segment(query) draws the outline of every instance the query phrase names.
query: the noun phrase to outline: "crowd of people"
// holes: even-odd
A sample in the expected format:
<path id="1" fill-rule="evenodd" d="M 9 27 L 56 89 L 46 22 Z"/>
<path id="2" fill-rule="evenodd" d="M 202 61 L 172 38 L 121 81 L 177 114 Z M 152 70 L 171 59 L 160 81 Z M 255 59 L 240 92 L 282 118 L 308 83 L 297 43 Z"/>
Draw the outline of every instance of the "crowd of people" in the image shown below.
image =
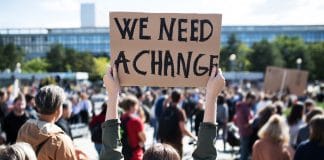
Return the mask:
<path id="1" fill-rule="evenodd" d="M 107 101 L 102 104 L 100 113 L 96 114 L 91 97 L 92 92 L 86 89 L 73 92 L 65 90 L 57 85 L 48 85 L 13 96 L 10 89 L 4 88 L 0 90 L 0 120 L 1 124 L 0 149 L 0 157 L 12 157 L 6 159 L 13 159 L 13 154 L 26 154 L 25 158 L 15 158 L 19 159 L 65 159 L 87 159 L 88 157 L 85 153 L 73 145 L 73 136 L 71 130 L 71 124 L 83 123 L 89 126 L 92 142 L 101 159 L 119 159 L 134 160 L 166 158 L 172 160 L 182 159 L 183 153 L 183 139 L 186 135 L 197 144 L 193 154 L 193 159 L 215 159 L 217 154 L 214 142 L 215 137 L 222 139 L 224 146 L 223 150 L 226 150 L 226 145 L 236 137 L 239 142 L 239 159 L 244 160 L 251 159 L 256 160 L 279 159 L 295 160 L 304 159 L 320 159 L 324 152 L 324 111 L 316 105 L 316 101 L 323 102 L 324 92 L 323 86 L 318 94 L 307 93 L 301 97 L 289 94 L 267 94 L 254 88 L 229 85 L 222 89 L 222 78 L 220 71 L 213 71 L 215 76 L 210 79 L 205 90 L 186 88 L 124 87 L 120 87 L 116 73 L 113 69 L 104 76 L 104 84 L 106 89 L 101 89 L 108 93 Z M 147 125 L 154 127 L 153 146 L 144 146 L 149 136 L 145 129 Z M 239 137 L 232 136 L 233 126 L 237 129 Z"/>

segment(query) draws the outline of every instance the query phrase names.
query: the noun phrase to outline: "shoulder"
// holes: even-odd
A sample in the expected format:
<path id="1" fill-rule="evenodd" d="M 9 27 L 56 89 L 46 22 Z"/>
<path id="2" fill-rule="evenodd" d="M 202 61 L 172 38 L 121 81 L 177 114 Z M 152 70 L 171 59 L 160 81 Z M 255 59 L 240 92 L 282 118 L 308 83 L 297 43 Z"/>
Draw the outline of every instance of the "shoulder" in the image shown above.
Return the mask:
<path id="1" fill-rule="evenodd" d="M 253 151 L 255 149 L 259 150 L 265 148 L 265 147 L 270 145 L 272 143 L 268 141 L 270 140 L 265 139 L 261 138 L 263 139 L 258 139 L 253 145 Z"/>
<path id="2" fill-rule="evenodd" d="M 6 120 L 11 119 L 15 116 L 14 115 L 12 111 L 3 119 Z"/>
<path id="3" fill-rule="evenodd" d="M 129 124 L 135 124 L 139 125 L 143 124 L 143 123 L 139 117 L 132 116 L 129 121 Z"/>
<path id="4" fill-rule="evenodd" d="M 55 139 L 57 141 L 53 142 L 58 146 L 57 155 L 58 159 L 76 159 L 75 150 L 73 143 L 70 137 L 63 133 L 58 133 L 60 134 L 56 134 Z"/>
<path id="5" fill-rule="evenodd" d="M 73 143 L 70 137 L 64 133 L 57 133 L 59 134 L 55 134 L 54 138 L 57 142 L 60 147 L 63 147 L 71 150 L 75 150 L 74 149 Z"/>
<path id="6" fill-rule="evenodd" d="M 308 140 L 302 142 L 298 145 L 297 150 L 304 150 L 311 147 L 312 146 L 313 146 L 312 142 Z"/>

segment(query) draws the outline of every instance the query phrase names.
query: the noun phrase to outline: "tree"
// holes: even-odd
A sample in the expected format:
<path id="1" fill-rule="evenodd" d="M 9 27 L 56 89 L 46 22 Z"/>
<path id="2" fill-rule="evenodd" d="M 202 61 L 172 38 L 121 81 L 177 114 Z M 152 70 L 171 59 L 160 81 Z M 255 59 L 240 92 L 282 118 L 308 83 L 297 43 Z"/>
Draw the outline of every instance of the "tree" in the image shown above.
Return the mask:
<path id="1" fill-rule="evenodd" d="M 64 62 L 66 58 L 65 49 L 62 45 L 57 44 L 53 46 L 52 46 L 49 52 L 47 53 L 46 58 L 47 61 L 49 65 L 47 70 L 50 72 L 62 72 L 66 71 Z"/>
<path id="2" fill-rule="evenodd" d="M 18 62 L 21 63 L 23 62 L 25 54 L 21 48 L 16 46 L 17 45 L 10 43 L 12 44 L 8 44 L 2 47 L 0 47 L 0 70 L 4 70 L 8 68 L 13 71 L 14 70 L 15 70 L 16 65 Z"/>
<path id="3" fill-rule="evenodd" d="M 324 80 L 324 69 L 323 65 L 324 59 L 324 42 L 320 42 L 318 43 L 310 44 L 308 47 L 307 52 L 311 57 L 312 61 L 314 65 L 313 70 L 309 73 L 311 73 L 311 79 L 313 79 Z"/>
<path id="4" fill-rule="evenodd" d="M 236 65 L 232 69 L 238 68 L 240 70 L 244 70 L 248 69 L 250 63 L 246 57 L 249 54 L 250 50 L 246 45 L 241 43 L 236 37 L 235 34 L 231 34 L 228 39 L 227 44 L 221 49 L 220 58 L 220 67 L 221 67 L 226 70 L 230 70 L 232 65 Z M 236 64 L 231 64 L 229 58 L 231 54 L 235 54 L 237 58 L 234 63 Z"/>
<path id="5" fill-rule="evenodd" d="M 270 43 L 266 40 L 264 39 L 259 42 L 254 43 L 252 46 L 252 51 L 248 58 L 251 63 L 251 71 L 257 71 L 264 72 L 266 68 L 266 67 L 271 65 L 273 66 L 277 66 L 281 67 L 285 64 L 284 63 L 283 59 L 278 49 L 273 43 Z"/>
<path id="6" fill-rule="evenodd" d="M 94 69 L 95 67 L 94 73 L 91 74 L 90 77 L 91 80 L 101 80 L 103 76 L 106 72 L 107 70 L 107 66 L 109 62 L 109 59 L 106 57 L 97 57 L 99 58 L 94 58 L 95 65 Z"/>
<path id="7" fill-rule="evenodd" d="M 95 65 L 95 74 L 100 75 L 98 76 L 102 76 L 106 73 L 107 69 L 107 66 L 109 62 L 109 61 L 107 57 L 99 57 L 94 59 Z"/>
<path id="8" fill-rule="evenodd" d="M 296 60 L 299 58 L 303 59 L 302 60 L 301 69 L 310 70 L 308 71 L 312 70 L 313 66 L 313 64 L 311 60 L 310 54 L 307 54 L 307 47 L 302 39 L 298 37 L 290 37 L 284 36 L 280 36 L 276 38 L 274 42 L 276 46 L 277 46 L 285 62 L 285 67 L 290 68 L 297 68 Z"/>
<path id="9" fill-rule="evenodd" d="M 45 59 L 40 58 L 37 58 L 30 60 L 22 64 L 22 71 L 24 72 L 33 73 L 37 72 L 35 73 L 46 72 L 47 70 L 47 68 L 49 65 Z"/>
<path id="10" fill-rule="evenodd" d="M 95 71 L 95 63 L 94 58 L 90 53 L 82 52 L 84 53 L 80 53 L 76 55 L 76 59 L 77 61 L 71 66 L 73 67 L 72 71 L 87 72 L 90 74 L 93 74 Z"/>

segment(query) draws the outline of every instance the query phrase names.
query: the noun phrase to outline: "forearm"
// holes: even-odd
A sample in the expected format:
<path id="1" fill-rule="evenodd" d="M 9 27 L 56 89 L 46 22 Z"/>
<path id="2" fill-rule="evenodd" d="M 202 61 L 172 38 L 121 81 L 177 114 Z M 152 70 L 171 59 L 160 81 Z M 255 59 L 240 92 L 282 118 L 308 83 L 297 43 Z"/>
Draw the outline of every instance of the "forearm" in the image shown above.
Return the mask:
<path id="1" fill-rule="evenodd" d="M 189 130 L 185 128 L 183 132 L 184 132 L 184 135 L 186 135 L 192 138 L 196 138 L 195 137 Z"/>
<path id="2" fill-rule="evenodd" d="M 109 96 L 109 98 L 107 104 L 107 111 L 105 120 L 108 121 L 106 120 L 118 119 L 118 109 L 117 111 L 118 105 L 118 101 L 119 97 L 118 94 L 113 95 Z"/>
<path id="3" fill-rule="evenodd" d="M 216 104 L 217 98 L 213 98 L 212 96 L 206 96 L 206 103 L 203 122 L 207 123 L 216 124 L 216 116 L 217 106 Z"/>

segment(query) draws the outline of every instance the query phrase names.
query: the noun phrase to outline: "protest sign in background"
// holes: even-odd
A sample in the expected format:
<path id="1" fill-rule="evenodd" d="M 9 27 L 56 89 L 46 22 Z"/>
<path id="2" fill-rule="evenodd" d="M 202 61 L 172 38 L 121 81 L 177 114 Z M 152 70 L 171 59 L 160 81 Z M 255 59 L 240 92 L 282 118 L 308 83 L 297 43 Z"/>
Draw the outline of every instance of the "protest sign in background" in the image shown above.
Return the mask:
<path id="1" fill-rule="evenodd" d="M 267 67 L 266 72 L 264 83 L 264 90 L 269 93 L 279 92 L 280 94 L 284 92 L 299 95 L 303 95 L 305 90 L 306 90 L 308 77 L 309 72 L 295 69 L 288 69 L 284 68 L 274 67 L 270 66 L 272 67 Z"/>

